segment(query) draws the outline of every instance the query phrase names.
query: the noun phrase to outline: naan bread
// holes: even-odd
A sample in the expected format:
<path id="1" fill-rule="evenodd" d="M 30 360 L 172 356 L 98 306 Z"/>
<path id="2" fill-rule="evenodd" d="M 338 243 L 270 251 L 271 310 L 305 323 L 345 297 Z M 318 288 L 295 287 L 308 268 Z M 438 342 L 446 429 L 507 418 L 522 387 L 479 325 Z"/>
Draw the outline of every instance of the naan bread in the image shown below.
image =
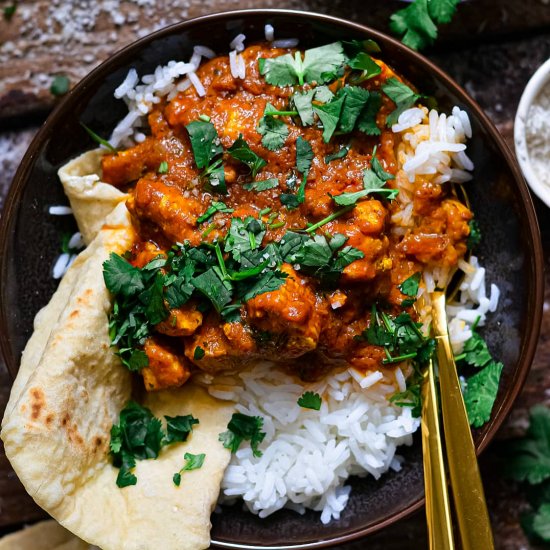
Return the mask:
<path id="1" fill-rule="evenodd" d="M 234 406 L 210 397 L 205 390 L 188 382 L 181 390 L 146 395 L 144 404 L 158 417 L 192 414 L 200 421 L 186 443 L 179 443 L 163 448 L 158 459 L 139 461 L 135 470 L 137 485 L 119 489 L 115 482 L 118 470 L 112 466 L 108 453 L 111 427 L 131 395 L 131 374 L 123 367 L 110 346 L 107 317 L 113 301 L 103 282 L 102 265 L 111 252 L 122 253 L 133 244 L 135 236 L 125 204 L 114 198 L 115 208 L 100 225 L 74 197 L 72 202 L 81 229 L 92 240 L 68 271 L 48 305 L 36 315 L 34 332 L 25 349 L 3 421 L 1 434 L 7 456 L 29 494 L 62 525 L 86 541 L 107 550 L 138 550 L 154 549 L 195 550 L 209 547 L 210 516 L 217 499 L 223 474 L 231 455 L 218 440 L 218 434 L 225 430 Z M 91 165 L 97 169 L 97 152 L 90 152 L 62 168 L 64 183 L 77 195 L 89 184 L 103 190 L 103 183 L 87 174 Z M 207 454 L 202 468 L 183 473 L 180 488 L 173 485 L 172 476 L 183 467 L 185 452 Z M 90 191 L 89 201 L 93 208 L 106 208 L 107 197 L 94 204 Z"/>
<path id="2" fill-rule="evenodd" d="M 40 522 L 22 530 L 7 535 L 0 539 L 0 550 L 92 550 L 96 548 L 78 538 L 61 526 L 56 521 L 50 520 Z"/>

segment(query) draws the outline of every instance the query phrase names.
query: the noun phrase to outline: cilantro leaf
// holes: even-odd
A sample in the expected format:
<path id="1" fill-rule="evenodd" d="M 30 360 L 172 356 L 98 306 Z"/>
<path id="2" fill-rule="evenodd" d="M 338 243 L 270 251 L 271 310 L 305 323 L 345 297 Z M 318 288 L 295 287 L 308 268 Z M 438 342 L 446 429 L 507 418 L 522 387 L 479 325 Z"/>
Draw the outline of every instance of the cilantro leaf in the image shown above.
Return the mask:
<path id="1" fill-rule="evenodd" d="M 297 401 L 297 403 L 300 407 L 315 410 L 320 410 L 322 399 L 320 395 L 316 393 L 310 391 L 306 391 Z"/>
<path id="2" fill-rule="evenodd" d="M 360 77 L 352 80 L 353 83 L 359 83 L 381 74 L 381 68 L 372 58 L 372 57 L 363 51 L 357 53 L 355 57 L 348 62 L 349 67 L 355 70 L 361 70 L 362 72 Z"/>
<path id="3" fill-rule="evenodd" d="M 432 44 L 437 36 L 437 28 L 429 14 L 428 5 L 428 0 L 416 0 L 407 7 L 396 12 L 390 18 L 390 28 L 392 32 L 398 35 L 403 35 L 402 42 L 413 49 L 418 50 L 422 49 Z"/>
<path id="4" fill-rule="evenodd" d="M 234 260 L 238 262 L 241 260 L 241 255 L 245 252 L 258 249 L 260 247 L 266 232 L 262 221 L 248 215 L 244 220 L 239 218 L 232 218 L 230 228 L 225 241 L 225 252 L 230 252 Z"/>
<path id="5" fill-rule="evenodd" d="M 160 271 L 156 271 L 154 283 L 140 293 L 140 300 L 145 306 L 145 314 L 151 325 L 155 325 L 161 322 L 168 317 L 169 313 L 164 303 L 164 294 L 163 290 L 164 286 L 164 276 Z"/>
<path id="6" fill-rule="evenodd" d="M 477 367 L 483 367 L 493 359 L 488 349 L 487 343 L 485 341 L 476 331 L 472 331 L 472 336 L 464 343 L 463 354 L 461 357 L 470 365 Z"/>
<path id="7" fill-rule="evenodd" d="M 265 160 L 252 151 L 247 143 L 240 134 L 238 138 L 227 151 L 229 155 L 235 159 L 240 161 L 248 166 L 251 171 L 252 178 L 255 178 L 258 172 L 267 164 Z"/>
<path id="8" fill-rule="evenodd" d="M 190 123 L 186 126 L 190 139 L 196 165 L 201 170 L 207 168 L 215 157 L 223 153 L 223 149 L 220 142 L 217 132 L 214 126 L 211 122 L 206 122 L 201 120 L 197 120 Z"/>
<path id="9" fill-rule="evenodd" d="M 273 116 L 269 115 L 269 109 L 274 110 L 274 107 L 269 103 L 267 103 L 264 115 L 260 120 L 257 129 L 258 133 L 263 136 L 261 142 L 263 146 L 272 151 L 275 151 L 281 148 L 284 144 L 289 133 L 288 127 L 285 122 Z"/>
<path id="10" fill-rule="evenodd" d="M 338 123 L 338 131 L 341 133 L 349 133 L 354 130 L 356 123 L 368 100 L 369 96 L 368 90 L 358 86 L 345 86 L 339 90 L 338 95 L 344 98 L 345 102 Z"/>
<path id="11" fill-rule="evenodd" d="M 199 469 L 203 466 L 204 460 L 206 455 L 203 453 L 198 454 L 184 453 L 184 459 L 186 462 L 179 472 L 175 473 L 173 477 L 173 481 L 176 486 L 180 486 L 181 482 L 181 474 L 185 471 L 189 471 Z"/>
<path id="12" fill-rule="evenodd" d="M 417 272 L 409 277 L 398 286 L 399 290 L 405 295 L 411 297 L 416 297 L 418 293 L 419 285 L 421 278 L 421 273 Z"/>
<path id="13" fill-rule="evenodd" d="M 295 92 L 292 97 L 291 100 L 297 111 L 300 117 L 301 121 L 304 126 L 312 125 L 314 122 L 314 115 L 312 102 L 315 95 L 315 90 L 311 90 L 304 92 Z"/>
<path id="14" fill-rule="evenodd" d="M 159 166 L 157 170 L 157 173 L 160 174 L 166 174 L 168 171 L 169 167 L 168 162 L 164 161 L 162 161 Z"/>
<path id="15" fill-rule="evenodd" d="M 200 346 L 196 346 L 194 350 L 193 357 L 194 360 L 198 360 L 202 359 L 205 355 L 205 350 Z"/>
<path id="16" fill-rule="evenodd" d="M 3 8 L 3 15 L 5 20 L 10 21 L 13 16 L 16 12 L 17 8 L 17 1 L 19 0 L 13 0 L 13 3 Z"/>
<path id="17" fill-rule="evenodd" d="M 118 424 L 114 424 L 111 429 L 111 436 L 110 451 L 113 458 L 113 465 L 121 469 L 117 481 L 117 486 L 122 487 L 135 484 L 138 480 L 129 472 L 135 465 L 135 459 L 142 459 L 156 458 L 160 451 L 164 434 L 160 420 L 155 417 L 149 409 L 131 401 L 121 411 Z"/>
<path id="18" fill-rule="evenodd" d="M 199 424 L 199 420 L 190 415 L 186 415 L 174 417 L 166 416 L 165 417 L 167 424 L 167 434 L 163 442 L 164 445 L 171 444 L 177 442 L 185 442 L 193 429 L 193 426 Z"/>
<path id="19" fill-rule="evenodd" d="M 468 225 L 470 230 L 466 243 L 469 250 L 471 250 L 478 246 L 481 241 L 481 231 L 478 222 L 474 219 L 469 221 Z"/>
<path id="20" fill-rule="evenodd" d="M 262 431 L 263 425 L 263 418 L 256 416 L 250 416 L 240 413 L 234 413 L 227 427 L 228 431 L 219 434 L 219 440 L 223 443 L 224 447 L 230 449 L 232 453 L 236 452 L 243 441 L 250 441 L 251 446 L 254 456 L 259 457 L 263 454 L 257 447 L 263 440 L 266 434 Z"/>
<path id="21" fill-rule="evenodd" d="M 376 124 L 376 118 L 381 106 L 382 99 L 380 93 L 375 91 L 371 91 L 366 104 L 359 116 L 356 125 L 358 130 L 368 135 L 380 135 L 381 131 Z"/>
<path id="22" fill-rule="evenodd" d="M 217 212 L 228 213 L 232 213 L 234 210 L 228 207 L 224 202 L 218 201 L 213 201 L 204 214 L 203 214 L 197 218 L 197 223 L 202 223 L 206 221 Z"/>
<path id="23" fill-rule="evenodd" d="M 300 52 L 295 52 L 294 56 L 287 54 L 275 58 L 261 59 L 259 64 L 260 74 L 264 76 L 267 83 L 280 87 L 290 86 L 298 84 L 303 86 L 304 82 L 322 84 L 328 80 L 327 75 L 336 71 L 346 62 L 341 42 L 334 43 L 306 50 L 303 59 Z"/>
<path id="24" fill-rule="evenodd" d="M 543 503 L 538 509 L 531 519 L 531 526 L 534 533 L 536 535 L 546 542 L 550 542 L 550 503 Z"/>
<path id="25" fill-rule="evenodd" d="M 389 114 L 387 118 L 387 126 L 389 127 L 397 123 L 398 118 L 401 113 L 414 105 L 421 96 L 412 90 L 405 84 L 400 82 L 397 78 L 393 77 L 388 79 L 382 86 L 382 90 L 396 105 L 396 109 Z"/>
<path id="26" fill-rule="evenodd" d="M 223 309 L 223 307 L 230 303 L 232 297 L 230 289 L 231 285 L 227 282 L 222 280 L 214 268 L 211 268 L 199 276 L 193 278 L 192 282 L 193 286 L 205 296 L 212 304 L 218 313 Z"/>
<path id="27" fill-rule="evenodd" d="M 324 161 L 328 165 L 331 161 L 343 158 L 347 155 L 351 147 L 350 144 L 349 144 L 341 146 L 336 152 L 325 156 Z"/>
<path id="28" fill-rule="evenodd" d="M 284 284 L 287 274 L 281 271 L 277 270 L 275 271 L 268 271 L 263 275 L 249 287 L 247 287 L 245 292 L 241 295 L 241 299 L 245 302 L 250 300 L 259 295 L 267 292 L 271 292 L 279 289 Z"/>
<path id="29" fill-rule="evenodd" d="M 306 176 L 310 169 L 314 154 L 310 143 L 306 140 L 299 136 L 296 142 L 296 169 L 304 176 Z"/>
<path id="30" fill-rule="evenodd" d="M 340 114 L 344 105 L 345 97 L 342 96 L 328 103 L 321 105 L 314 105 L 313 110 L 319 117 L 323 125 L 323 142 L 328 143 L 338 125 L 340 118 Z"/>
<path id="31" fill-rule="evenodd" d="M 243 188 L 250 191 L 254 191 L 259 192 L 271 189 L 276 187 L 280 184 L 277 178 L 270 178 L 265 180 L 260 180 L 249 183 L 243 185 Z"/>
<path id="32" fill-rule="evenodd" d="M 108 149 L 112 153 L 117 153 L 117 149 L 112 146 L 108 141 L 102 138 L 96 133 L 85 125 L 84 123 L 80 122 L 80 124 L 86 132 L 91 138 L 94 141 L 99 145 L 103 146 Z"/>
<path id="33" fill-rule="evenodd" d="M 500 377 L 503 369 L 503 363 L 492 361 L 481 370 L 468 379 L 467 386 L 464 395 L 464 399 L 470 423 L 475 427 L 479 427 L 489 420 L 494 402 L 496 398 L 498 390 Z"/>
<path id="34" fill-rule="evenodd" d="M 144 285 L 140 269 L 133 266 L 126 260 L 118 254 L 111 252 L 108 260 L 103 263 L 103 275 L 106 286 L 109 291 L 115 295 L 119 294 L 128 297 L 140 292 L 144 289 Z"/>
<path id="35" fill-rule="evenodd" d="M 550 478 L 550 410 L 542 405 L 535 405 L 530 412 L 530 425 L 525 438 L 514 441 L 509 445 L 508 450 L 510 456 L 505 465 L 505 470 L 508 476 L 518 481 L 526 481 L 531 484 L 538 484 Z"/>

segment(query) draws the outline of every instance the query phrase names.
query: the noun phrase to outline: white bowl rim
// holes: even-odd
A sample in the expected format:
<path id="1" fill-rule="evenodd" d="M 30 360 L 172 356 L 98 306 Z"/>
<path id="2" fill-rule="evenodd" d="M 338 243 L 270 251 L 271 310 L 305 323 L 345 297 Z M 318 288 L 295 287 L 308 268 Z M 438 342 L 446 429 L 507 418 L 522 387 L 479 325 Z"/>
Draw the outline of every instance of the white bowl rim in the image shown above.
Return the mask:
<path id="1" fill-rule="evenodd" d="M 529 110 L 534 100 L 538 95 L 544 85 L 550 81 L 550 57 L 542 64 L 532 76 L 523 92 L 519 104 L 514 123 L 514 143 L 517 160 L 528 184 L 531 189 L 546 205 L 550 207 L 550 188 L 542 183 L 536 174 L 530 162 L 529 153 L 526 142 L 525 127 Z"/>

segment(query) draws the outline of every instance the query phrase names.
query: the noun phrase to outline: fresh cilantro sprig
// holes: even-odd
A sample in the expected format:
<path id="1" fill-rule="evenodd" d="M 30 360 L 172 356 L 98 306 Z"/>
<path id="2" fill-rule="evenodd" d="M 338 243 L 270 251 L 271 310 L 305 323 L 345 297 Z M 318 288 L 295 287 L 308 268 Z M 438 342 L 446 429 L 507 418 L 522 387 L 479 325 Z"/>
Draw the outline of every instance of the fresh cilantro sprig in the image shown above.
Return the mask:
<path id="1" fill-rule="evenodd" d="M 284 121 L 277 118 L 279 112 L 274 106 L 267 102 L 263 117 L 260 120 L 257 129 L 258 133 L 262 136 L 262 145 L 269 150 L 273 151 L 277 151 L 284 145 L 289 133 L 288 127 Z"/>
<path id="2" fill-rule="evenodd" d="M 263 418 L 258 416 L 251 416 L 240 413 L 234 413 L 228 424 L 227 431 L 219 434 L 219 439 L 223 444 L 224 447 L 230 449 L 233 454 L 238 450 L 243 441 L 249 441 L 251 446 L 254 457 L 261 457 L 262 453 L 258 448 L 259 444 L 264 440 L 266 434 L 262 431 L 263 427 Z"/>
<path id="3" fill-rule="evenodd" d="M 401 302 L 401 306 L 405 308 L 413 305 L 416 300 L 416 297 L 418 293 L 421 277 L 421 273 L 417 272 L 409 277 L 400 284 L 399 283 L 398 287 L 401 293 L 409 297 Z"/>
<path id="4" fill-rule="evenodd" d="M 173 475 L 173 483 L 179 487 L 181 483 L 181 477 L 183 472 L 198 469 L 200 469 L 203 465 L 206 454 L 204 453 L 196 454 L 188 453 L 184 453 L 184 459 L 186 462 L 182 468 L 178 472 Z"/>
<path id="5" fill-rule="evenodd" d="M 154 459 L 158 457 L 161 449 L 165 446 L 173 443 L 186 441 L 193 428 L 199 421 L 190 415 L 171 417 L 165 417 L 167 424 L 167 432 L 162 427 L 161 420 L 155 417 L 149 409 L 131 401 L 120 411 L 119 422 L 111 427 L 110 453 L 113 459 L 113 465 L 119 469 L 116 482 L 119 488 L 137 484 L 137 478 L 132 472 L 137 460 Z"/>
<path id="6" fill-rule="evenodd" d="M 432 44 L 437 37 L 438 33 L 436 24 L 450 23 L 455 13 L 456 7 L 461 0 L 416 0 L 407 7 L 398 11 L 391 16 L 390 28 L 396 35 L 402 35 L 402 42 L 406 45 L 416 50 L 422 49 Z"/>
<path id="7" fill-rule="evenodd" d="M 503 451 L 504 456 L 503 467 L 506 477 L 524 483 L 525 490 L 531 508 L 524 512 L 521 518 L 522 526 L 529 537 L 535 539 L 541 539 L 546 542 L 550 542 L 550 531 L 548 527 L 550 523 L 550 409 L 543 405 L 536 405 L 530 409 L 530 421 L 528 429 L 524 437 L 507 443 Z"/>
<path id="8" fill-rule="evenodd" d="M 307 391 L 297 400 L 297 404 L 301 407 L 319 411 L 320 410 L 322 401 L 322 399 L 320 395 L 314 392 Z"/>
<path id="9" fill-rule="evenodd" d="M 297 51 L 294 55 L 288 54 L 273 58 L 259 58 L 259 66 L 260 74 L 264 76 L 267 83 L 280 87 L 299 85 L 306 83 L 313 83 L 322 84 L 330 80 L 330 76 L 344 65 L 346 58 L 341 41 L 306 50 L 302 60 L 302 54 Z"/>

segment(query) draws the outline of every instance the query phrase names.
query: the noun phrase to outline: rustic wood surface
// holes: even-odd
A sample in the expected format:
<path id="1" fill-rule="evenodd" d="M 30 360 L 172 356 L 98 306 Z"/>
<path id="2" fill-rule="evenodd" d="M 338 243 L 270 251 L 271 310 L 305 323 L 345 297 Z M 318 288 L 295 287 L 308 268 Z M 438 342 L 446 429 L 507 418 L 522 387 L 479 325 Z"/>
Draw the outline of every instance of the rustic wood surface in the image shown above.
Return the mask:
<path id="1" fill-rule="evenodd" d="M 68 74 L 73 84 L 116 49 L 157 28 L 192 16 L 245 7 L 283 7 L 328 13 L 362 22 L 386 31 L 388 15 L 403 4 L 394 0 L 367 1 L 363 0 L 297 0 L 256 2 L 252 0 L 219 0 L 207 3 L 199 0 L 20 0 L 16 13 L 10 22 L 0 19 L 0 209 L 6 195 L 15 170 L 38 127 L 55 100 L 48 90 L 54 74 Z M 543 61 L 550 57 L 550 5 L 548 0 L 472 0 L 460 6 L 458 17 L 453 24 L 444 28 L 438 45 L 427 54 L 468 90 L 486 111 L 512 147 L 513 119 L 521 93 L 530 76 Z M 547 284 L 543 324 L 536 356 L 527 382 L 510 416 L 497 435 L 497 440 L 484 454 L 480 460 L 497 547 L 503 550 L 538 550 L 539 546 L 527 541 L 519 524 L 519 517 L 527 505 L 519 488 L 499 475 L 499 445 L 511 438 L 522 434 L 527 424 L 528 409 L 535 403 L 550 403 L 550 284 Z M 0 448 L 0 533 L 10 531 L 43 517 L 44 513 L 28 497 Z M 424 514 L 420 513 L 362 542 L 344 547 L 394 550 L 427 548 Z M 550 262 L 550 216 L 547 208 L 535 198 L 543 240 L 547 268 Z M 0 416 L 4 410 L 11 382 L 4 364 L 0 357 Z M 0 0 L 0 8 L 10 4 L 10 0 Z M 546 282 L 550 282 L 547 269 Z"/>

